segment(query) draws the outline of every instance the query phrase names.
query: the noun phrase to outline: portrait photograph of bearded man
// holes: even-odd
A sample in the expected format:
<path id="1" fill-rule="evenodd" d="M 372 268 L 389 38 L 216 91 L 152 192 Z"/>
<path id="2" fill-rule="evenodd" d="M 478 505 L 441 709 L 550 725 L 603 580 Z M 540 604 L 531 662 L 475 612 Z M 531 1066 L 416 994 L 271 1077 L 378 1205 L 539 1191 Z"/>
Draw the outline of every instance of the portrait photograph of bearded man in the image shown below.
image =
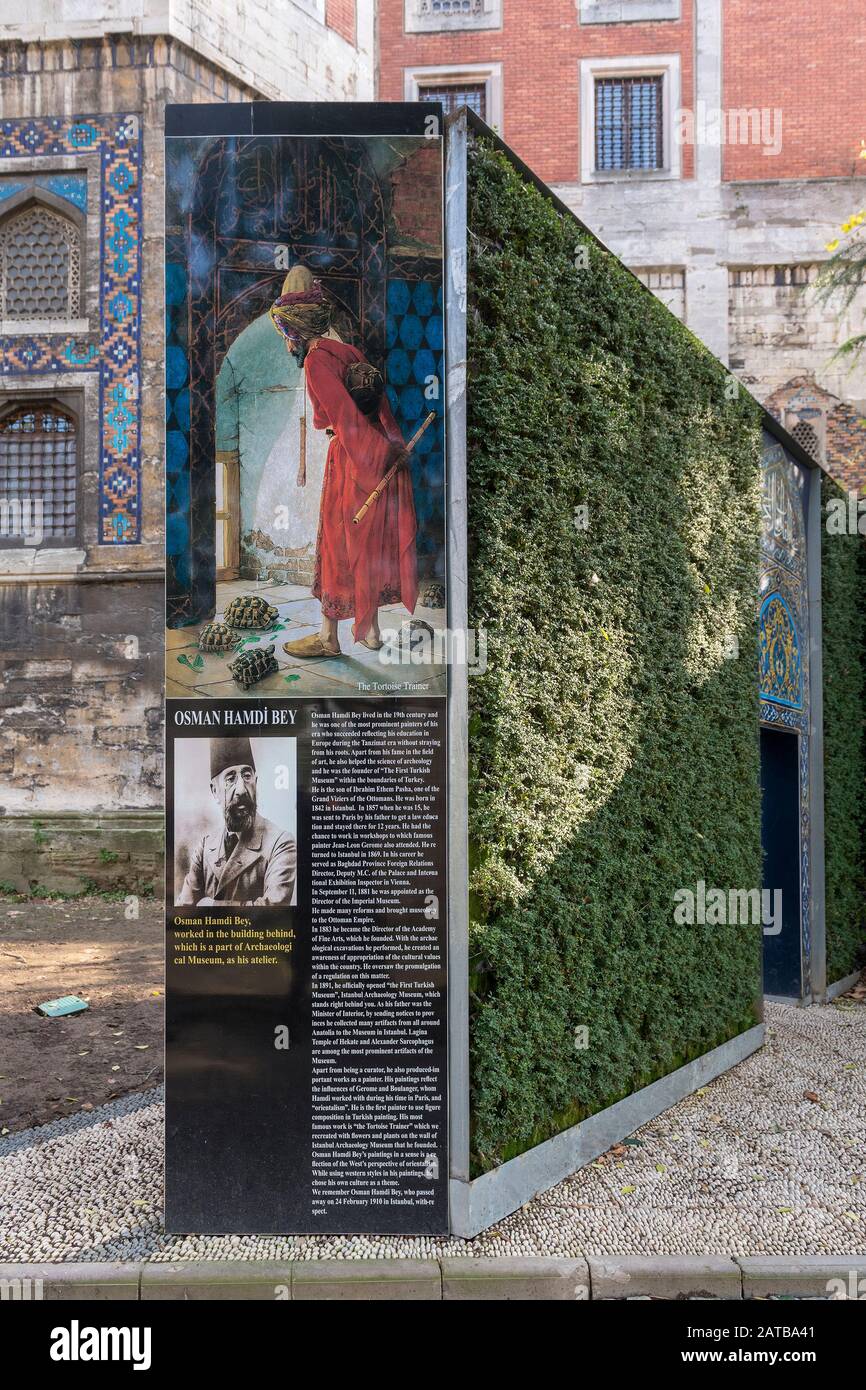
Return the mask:
<path id="1" fill-rule="evenodd" d="M 295 744 L 293 739 L 257 740 L 258 756 L 247 737 L 175 740 L 175 906 L 206 906 L 226 904 L 246 906 L 288 906 L 294 901 L 297 869 L 295 833 Z"/>

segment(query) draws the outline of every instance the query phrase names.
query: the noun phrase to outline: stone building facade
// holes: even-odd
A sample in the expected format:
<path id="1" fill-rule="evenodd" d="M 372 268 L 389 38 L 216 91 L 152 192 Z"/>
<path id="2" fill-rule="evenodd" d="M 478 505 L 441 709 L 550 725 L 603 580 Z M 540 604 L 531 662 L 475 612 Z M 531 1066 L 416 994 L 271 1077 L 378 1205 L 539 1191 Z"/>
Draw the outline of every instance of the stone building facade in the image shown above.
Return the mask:
<path id="1" fill-rule="evenodd" d="M 864 329 L 866 298 L 846 310 L 818 301 L 813 284 L 828 242 L 862 198 L 858 50 L 866 40 L 866 15 L 846 0 L 794 0 L 782 10 L 771 0 L 297 0 L 36 0 L 12 23 L 8 6 L 0 26 L 0 748 L 0 883 L 79 890 L 82 883 L 123 884 L 147 873 L 160 854 L 162 757 L 163 113 L 166 102 L 436 98 L 470 104 L 848 487 L 866 486 L 866 381 L 832 356 L 840 339 Z M 627 100 L 635 130 L 624 140 L 621 115 Z M 39 489 L 46 505 L 36 519 L 27 500 Z"/>
<path id="2" fill-rule="evenodd" d="M 225 0 L 32 0 L 17 23 L 0 23 L 0 684 L 0 771 L 3 777 L 0 882 L 23 890 L 46 884 L 73 893 L 88 884 L 131 886 L 148 879 L 161 851 L 163 558 L 163 115 L 166 102 L 370 99 L 374 93 L 374 0 L 252 0 L 240 8 Z"/>
<path id="3" fill-rule="evenodd" d="M 841 223 L 863 206 L 865 162 L 858 158 L 864 128 L 860 52 L 866 42 L 866 8 L 849 0 L 794 0 L 781 7 L 773 0 L 532 0 L 380 0 L 380 95 L 387 99 L 432 95 L 471 105 L 621 259 L 639 275 L 790 429 L 806 424 L 823 444 L 831 436 L 830 416 L 866 412 L 866 372 L 833 356 L 840 342 L 866 328 L 866 292 L 846 310 L 840 299 L 822 304 L 814 280 Z M 858 424 L 840 453 L 819 454 L 846 487 L 866 486 L 866 435 Z"/>

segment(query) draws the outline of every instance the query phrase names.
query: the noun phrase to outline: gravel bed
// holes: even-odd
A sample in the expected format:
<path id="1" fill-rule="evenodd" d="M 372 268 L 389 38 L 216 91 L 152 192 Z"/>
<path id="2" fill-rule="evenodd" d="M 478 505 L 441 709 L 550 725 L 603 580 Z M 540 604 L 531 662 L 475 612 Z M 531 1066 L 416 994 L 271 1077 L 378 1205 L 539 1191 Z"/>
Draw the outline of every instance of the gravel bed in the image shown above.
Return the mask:
<path id="1" fill-rule="evenodd" d="M 3 1262 L 264 1259 L 543 1255 L 693 1254 L 748 1255 L 859 1254 L 866 1248 L 866 1007 L 841 1003 L 804 1009 L 767 1004 L 768 1041 L 759 1052 L 636 1132 L 629 1140 L 472 1241 L 444 1238 L 356 1237 L 170 1237 L 161 1228 L 163 1124 L 162 1090 L 155 1090 L 0 1140 L 0 1258 Z"/>

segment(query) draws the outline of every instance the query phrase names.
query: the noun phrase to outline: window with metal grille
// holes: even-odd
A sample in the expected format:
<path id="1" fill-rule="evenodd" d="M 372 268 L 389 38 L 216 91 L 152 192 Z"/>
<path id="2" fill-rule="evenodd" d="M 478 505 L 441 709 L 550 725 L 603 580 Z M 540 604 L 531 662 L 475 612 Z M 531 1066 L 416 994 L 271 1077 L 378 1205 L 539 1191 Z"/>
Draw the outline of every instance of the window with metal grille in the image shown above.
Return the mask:
<path id="1" fill-rule="evenodd" d="M 465 105 L 483 119 L 486 119 L 486 83 L 451 84 L 451 83 L 436 85 L 418 85 L 418 99 L 422 101 L 436 101 L 442 103 L 446 115 L 450 115 L 459 107 Z"/>
<path id="2" fill-rule="evenodd" d="M 791 431 L 792 436 L 815 462 L 821 462 L 823 453 L 820 438 L 814 426 L 806 420 L 800 419 Z"/>
<path id="3" fill-rule="evenodd" d="M 444 17 L 459 16 L 472 16 L 483 14 L 485 9 L 484 0 L 418 0 L 418 12 L 423 15 L 439 15 Z"/>
<path id="4" fill-rule="evenodd" d="M 72 221 L 51 209 L 37 203 L 9 216 L 0 226 L 0 318 L 8 320 L 68 320 L 78 317 L 80 300 L 80 239 L 78 229 Z"/>
<path id="5" fill-rule="evenodd" d="M 77 534 L 77 432 L 74 417 L 55 403 L 35 405 L 27 403 L 12 410 L 0 419 L 0 544 L 15 545 L 75 541 Z"/>
<path id="6" fill-rule="evenodd" d="M 502 0 L 402 0 L 404 29 L 406 33 L 458 31 L 471 31 L 502 27 Z"/>
<path id="7" fill-rule="evenodd" d="M 650 170 L 663 168 L 663 75 L 647 76 L 595 78 L 595 166 L 598 171 L 615 170 Z"/>

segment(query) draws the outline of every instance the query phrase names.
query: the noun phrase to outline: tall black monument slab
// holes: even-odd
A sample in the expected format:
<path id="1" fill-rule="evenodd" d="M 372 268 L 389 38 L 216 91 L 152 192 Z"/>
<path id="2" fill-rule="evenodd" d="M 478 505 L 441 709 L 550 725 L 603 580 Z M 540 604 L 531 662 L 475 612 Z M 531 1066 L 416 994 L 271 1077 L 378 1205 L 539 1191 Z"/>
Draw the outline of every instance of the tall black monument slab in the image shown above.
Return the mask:
<path id="1" fill-rule="evenodd" d="M 168 108 L 166 132 L 166 520 L 168 580 L 166 642 L 166 1226 L 171 1232 L 444 1232 L 447 1228 L 446 617 L 441 109 L 436 106 L 260 105 Z"/>

